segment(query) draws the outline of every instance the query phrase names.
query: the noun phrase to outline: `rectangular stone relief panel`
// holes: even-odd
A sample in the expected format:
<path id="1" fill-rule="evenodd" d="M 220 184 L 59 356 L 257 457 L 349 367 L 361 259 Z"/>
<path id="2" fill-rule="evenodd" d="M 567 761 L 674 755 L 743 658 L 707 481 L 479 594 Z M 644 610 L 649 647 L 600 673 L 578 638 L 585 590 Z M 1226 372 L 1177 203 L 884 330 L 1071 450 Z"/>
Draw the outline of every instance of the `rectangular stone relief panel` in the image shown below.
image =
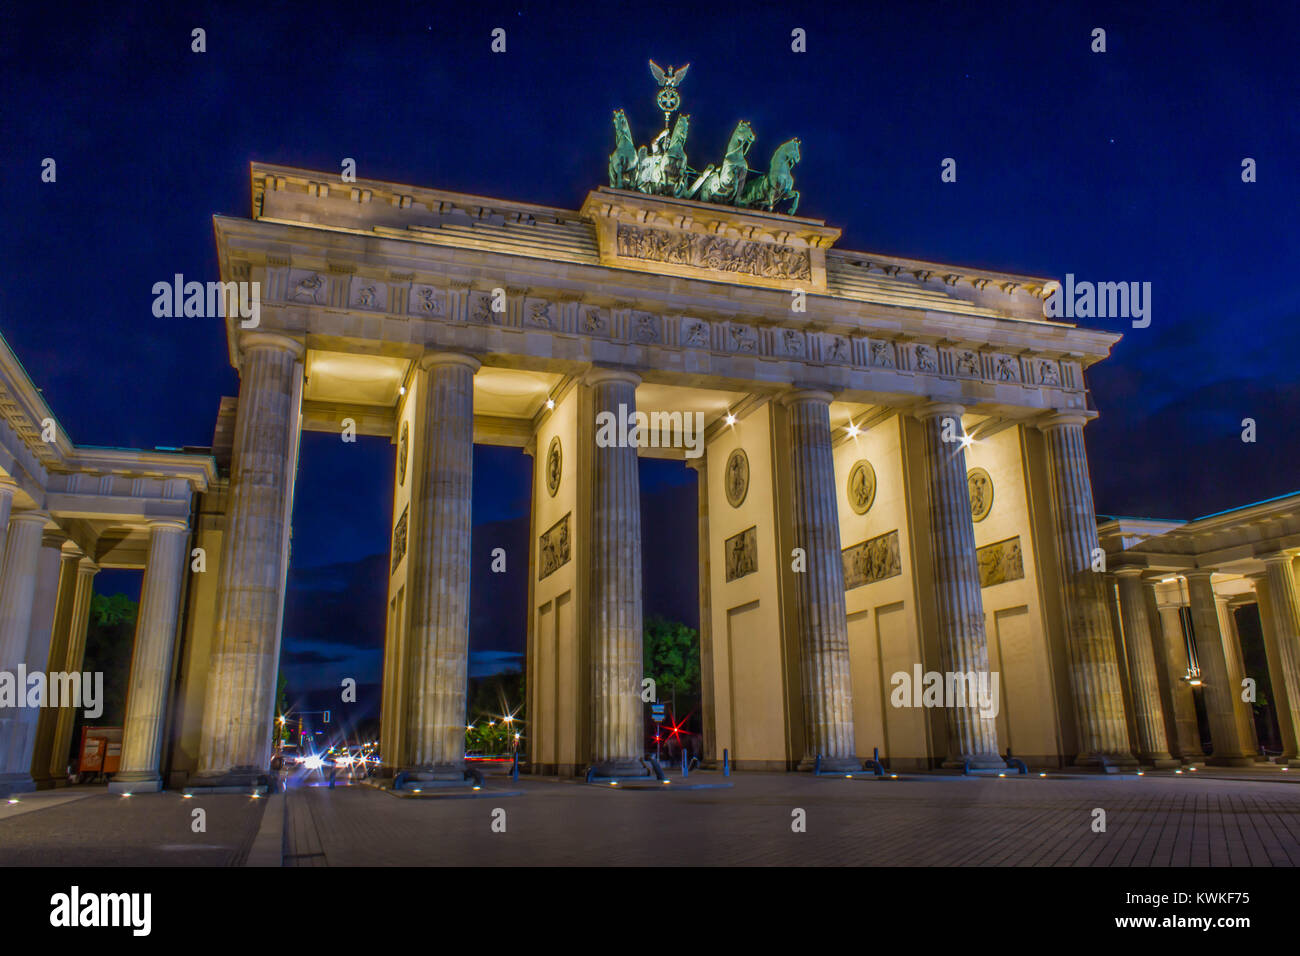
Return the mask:
<path id="1" fill-rule="evenodd" d="M 409 314 L 439 317 L 444 317 L 448 314 L 443 291 L 434 286 L 426 284 L 412 284 L 409 290 L 407 310 Z"/>
<path id="2" fill-rule="evenodd" d="M 540 536 L 539 543 L 539 580 L 544 579 L 568 562 L 571 554 L 569 529 L 570 513 L 566 515 Z"/>
<path id="3" fill-rule="evenodd" d="M 406 553 L 407 545 L 409 505 L 403 512 L 396 525 L 393 535 L 393 555 L 390 573 L 395 573 L 401 561 Z"/>
<path id="4" fill-rule="evenodd" d="M 380 280 L 363 276 L 352 276 L 349 293 L 349 304 L 351 308 L 375 311 L 384 311 L 387 307 L 388 286 Z"/>
<path id="5" fill-rule="evenodd" d="M 727 238 L 720 236 L 644 227 L 619 223 L 616 233 L 616 253 L 619 258 L 643 260 L 719 272 L 730 272 L 781 280 L 812 279 L 811 257 L 809 251 L 774 243 Z"/>
<path id="6" fill-rule="evenodd" d="M 841 550 L 846 591 L 901 574 L 899 531 L 895 530 Z"/>
<path id="7" fill-rule="evenodd" d="M 1019 536 L 977 548 L 977 554 L 981 588 L 1024 578 L 1023 558 Z"/>
<path id="8" fill-rule="evenodd" d="M 728 538 L 724 543 L 724 551 L 726 563 L 726 581 L 730 582 L 757 571 L 757 556 L 756 525 Z"/>

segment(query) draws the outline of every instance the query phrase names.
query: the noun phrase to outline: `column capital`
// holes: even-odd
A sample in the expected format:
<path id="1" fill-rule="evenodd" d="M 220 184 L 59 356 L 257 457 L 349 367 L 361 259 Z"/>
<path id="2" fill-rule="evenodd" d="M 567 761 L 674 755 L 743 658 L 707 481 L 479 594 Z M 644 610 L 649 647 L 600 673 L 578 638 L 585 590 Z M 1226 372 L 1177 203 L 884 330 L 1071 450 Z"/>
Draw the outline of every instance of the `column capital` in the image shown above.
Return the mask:
<path id="1" fill-rule="evenodd" d="M 1110 573 L 1118 578 L 1131 579 L 1141 579 L 1148 569 L 1143 567 L 1129 566 L 1113 567 Z"/>
<path id="2" fill-rule="evenodd" d="M 810 388 L 796 388 L 781 395 L 778 400 L 784 406 L 805 402 L 816 402 L 828 405 L 835 399 L 831 392 L 822 389 Z"/>
<path id="3" fill-rule="evenodd" d="M 78 575 L 92 576 L 96 574 L 100 571 L 100 567 L 91 558 L 84 556 L 78 561 Z"/>
<path id="4" fill-rule="evenodd" d="M 619 382 L 630 384 L 634 387 L 638 386 L 642 380 L 640 376 L 631 370 L 622 368 L 597 366 L 590 369 L 583 378 L 583 383 L 592 386 L 613 382 Z"/>
<path id="5" fill-rule="evenodd" d="M 1266 567 L 1271 564 L 1291 565 L 1295 555 L 1283 550 L 1279 550 L 1256 555 L 1256 558 L 1265 564 Z"/>
<path id="6" fill-rule="evenodd" d="M 6 474 L 0 474 L 0 494 L 8 493 L 12 494 L 17 492 L 20 487 L 14 478 Z"/>
<path id="7" fill-rule="evenodd" d="M 1039 430 L 1046 431 L 1056 428 L 1076 425 L 1081 427 L 1097 417 L 1097 413 L 1086 409 L 1057 409 L 1033 422 Z"/>
<path id="8" fill-rule="evenodd" d="M 965 407 L 957 403 L 940 401 L 927 401 L 912 409 L 912 413 L 918 420 L 925 421 L 933 418 L 948 417 L 954 417 L 959 423 L 965 412 Z"/>
<path id="9" fill-rule="evenodd" d="M 42 510 L 31 510 L 19 511 L 11 514 L 10 520 L 11 524 L 16 522 L 36 524 L 37 522 L 42 527 L 51 521 L 52 517 L 49 513 Z"/>
<path id="10" fill-rule="evenodd" d="M 189 530 L 189 524 L 185 519 L 173 518 L 151 518 L 147 520 L 146 526 L 151 532 L 155 530 L 169 530 L 181 532 L 185 532 Z"/>
<path id="11" fill-rule="evenodd" d="M 301 361 L 305 355 L 306 348 L 302 343 L 289 336 L 276 333 L 259 331 L 257 332 L 246 332 L 239 336 L 238 343 L 241 354 L 260 348 L 268 348 L 291 352 L 297 360 Z"/>
<path id="12" fill-rule="evenodd" d="M 419 359 L 419 367 L 423 370 L 427 370 L 435 366 L 444 365 L 461 365 L 470 369 L 471 373 L 476 373 L 482 364 L 478 359 L 468 354 L 457 352 L 428 350 L 424 352 Z"/>
<path id="13" fill-rule="evenodd" d="M 1182 572 L 1182 576 L 1187 579 L 1189 583 L 1193 581 L 1203 581 L 1210 583 L 1213 576 L 1216 572 L 1215 569 L 1198 568 L 1187 569 Z"/>

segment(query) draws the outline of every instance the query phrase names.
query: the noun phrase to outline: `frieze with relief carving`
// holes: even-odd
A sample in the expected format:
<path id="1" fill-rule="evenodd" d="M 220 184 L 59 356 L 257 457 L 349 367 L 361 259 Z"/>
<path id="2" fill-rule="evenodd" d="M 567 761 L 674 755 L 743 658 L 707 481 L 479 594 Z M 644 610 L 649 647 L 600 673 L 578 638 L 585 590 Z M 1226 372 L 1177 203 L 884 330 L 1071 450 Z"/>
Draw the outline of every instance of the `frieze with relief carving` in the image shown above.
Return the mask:
<path id="1" fill-rule="evenodd" d="M 734 239 L 708 234 L 667 230 L 619 223 L 616 236 L 618 257 L 757 276 L 772 279 L 812 279 L 812 266 L 809 251 L 774 243 Z"/>
<path id="2" fill-rule="evenodd" d="M 842 550 L 843 569 L 845 589 L 849 590 L 896 576 L 902 573 L 898 530 L 894 530 Z"/>
<path id="3" fill-rule="evenodd" d="M 1024 578 L 1023 556 L 1019 536 L 1011 538 L 978 548 L 976 552 L 979 571 L 981 588 Z"/>

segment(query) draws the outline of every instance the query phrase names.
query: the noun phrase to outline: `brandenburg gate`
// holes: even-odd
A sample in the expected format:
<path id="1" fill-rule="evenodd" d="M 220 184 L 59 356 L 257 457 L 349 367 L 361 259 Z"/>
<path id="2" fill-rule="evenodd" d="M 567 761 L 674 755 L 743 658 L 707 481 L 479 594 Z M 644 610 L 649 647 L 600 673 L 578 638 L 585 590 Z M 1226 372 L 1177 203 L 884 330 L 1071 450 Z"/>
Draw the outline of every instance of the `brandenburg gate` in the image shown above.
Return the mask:
<path id="1" fill-rule="evenodd" d="M 476 442 L 522 448 L 533 458 L 526 690 L 532 771 L 578 775 L 590 768 L 602 776 L 644 774 L 640 455 L 680 458 L 697 472 L 704 758 L 718 760 L 725 750 L 738 769 L 859 769 L 876 748 L 891 768 L 1004 768 L 1007 751 L 1033 765 L 1099 768 L 1204 761 L 1182 669 L 1194 649 L 1210 680 L 1207 690 L 1215 763 L 1250 763 L 1258 752 L 1232 680 L 1241 675 L 1240 651 L 1223 614 L 1257 579 L 1268 592 L 1270 665 L 1286 704 L 1287 748 L 1300 727 L 1300 642 L 1292 555 L 1300 548 L 1300 505 L 1269 505 L 1263 532 L 1246 516 L 1202 533 L 1172 527 L 1110 525 L 1100 542 L 1084 445 L 1086 424 L 1095 417 L 1084 376 L 1119 336 L 1043 317 L 1055 281 L 837 248 L 840 231 L 824 221 L 792 214 L 797 140 L 779 145 L 766 175 L 751 175 L 746 157 L 757 135 L 740 123 L 719 165 L 692 170 L 685 154 L 687 116 L 667 124 L 682 71 L 659 73 L 665 130 L 637 150 L 625 116 L 616 113 L 610 185 L 593 189 L 577 211 L 257 163 L 251 166 L 251 216 L 214 218 L 221 281 L 257 284 L 261 315 L 225 318 L 239 398 L 223 400 L 212 451 L 155 455 L 143 464 L 96 459 L 68 445 L 59 461 L 0 460 L 0 529 L 9 528 L 0 600 L 1 665 L 11 666 L 34 624 L 12 601 L 66 561 L 67 617 L 75 605 L 79 564 L 148 565 L 124 740 L 134 785 L 255 786 L 268 769 L 300 433 L 349 428 L 393 442 L 395 466 L 382 701 L 382 760 L 413 784 L 464 775 L 473 448 Z M 601 416 L 703 417 L 703 454 L 669 443 L 601 441 Z M 899 675 L 997 675 L 992 708 L 965 701 L 899 698 Z M 28 761 L 52 765 L 26 729 L 6 769 L 21 777 Z M 1191 603 L 1194 644 L 1157 609 Z M 202 549 L 204 572 L 185 571 L 184 556 Z M 1223 528 L 1236 528 L 1229 566 Z"/>

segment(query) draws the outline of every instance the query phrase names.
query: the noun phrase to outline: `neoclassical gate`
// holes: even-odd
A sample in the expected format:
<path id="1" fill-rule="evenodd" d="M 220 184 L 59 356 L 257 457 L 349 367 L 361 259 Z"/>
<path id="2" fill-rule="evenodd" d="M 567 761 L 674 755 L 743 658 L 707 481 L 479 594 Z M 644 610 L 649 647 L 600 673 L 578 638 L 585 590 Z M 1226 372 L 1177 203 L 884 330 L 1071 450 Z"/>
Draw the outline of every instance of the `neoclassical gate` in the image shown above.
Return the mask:
<path id="1" fill-rule="evenodd" d="M 227 318 L 231 359 L 242 379 L 230 433 L 230 482 L 197 534 L 221 560 L 195 596 L 178 768 L 190 754 L 196 782 L 246 782 L 267 764 L 298 434 L 304 429 L 338 433 L 349 418 L 360 432 L 390 437 L 397 457 L 384 681 L 383 754 L 390 767 L 428 776 L 457 775 L 462 762 L 468 629 L 470 482 L 474 442 L 520 446 L 535 457 L 527 656 L 531 763 L 540 772 L 638 772 L 642 751 L 639 453 L 686 458 L 688 447 L 638 447 L 598 440 L 601 413 L 702 414 L 704 453 L 687 461 L 699 474 L 701 632 L 707 757 L 727 751 L 738 767 L 855 766 L 876 747 L 897 766 L 1000 765 L 1000 749 L 1042 761 L 1132 761 L 1114 639 L 1099 578 L 1089 570 L 1097 540 L 1081 430 L 1091 417 L 1083 373 L 1118 337 L 1042 318 L 1051 281 L 836 250 L 837 230 L 817 220 L 611 188 L 596 188 L 577 212 L 366 180 L 344 184 L 305 170 L 253 164 L 251 219 L 215 218 L 222 281 L 259 283 L 260 322 Z M 893 706 L 895 675 L 934 672 L 998 672 L 998 706 Z"/>

